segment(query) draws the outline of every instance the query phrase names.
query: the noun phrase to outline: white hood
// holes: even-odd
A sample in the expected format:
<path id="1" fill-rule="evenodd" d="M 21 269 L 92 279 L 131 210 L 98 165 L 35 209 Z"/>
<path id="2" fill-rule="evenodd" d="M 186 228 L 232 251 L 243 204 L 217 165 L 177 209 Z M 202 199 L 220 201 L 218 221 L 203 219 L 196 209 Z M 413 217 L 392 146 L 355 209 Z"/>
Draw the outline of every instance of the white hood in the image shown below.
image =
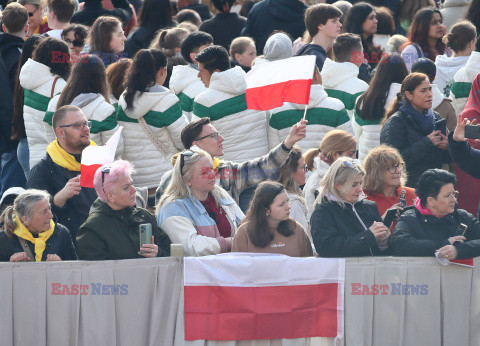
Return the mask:
<path id="1" fill-rule="evenodd" d="M 103 121 L 105 118 L 105 111 L 107 107 L 111 114 L 115 109 L 114 107 L 109 104 L 101 94 L 93 93 L 87 93 L 85 94 L 81 94 L 74 98 L 71 104 L 78 107 L 82 109 L 82 113 L 83 112 L 87 119 L 92 120 Z"/>
<path id="2" fill-rule="evenodd" d="M 170 89 L 177 95 L 181 93 L 188 86 L 195 81 L 200 80 L 197 76 L 198 76 L 199 71 L 187 65 L 178 65 L 173 67 L 171 78 L 169 84 Z"/>
<path id="3" fill-rule="evenodd" d="M 19 76 L 19 80 L 21 85 L 24 89 L 32 90 L 36 89 L 56 77 L 52 74 L 49 67 L 45 65 L 35 61 L 29 58 L 22 68 Z"/>
<path id="4" fill-rule="evenodd" d="M 473 81 L 476 77 L 479 72 L 480 68 L 480 52 L 474 51 L 470 56 L 466 64 L 466 72 L 468 79 L 469 80 Z"/>
<path id="5" fill-rule="evenodd" d="M 446 8 L 451 7 L 465 6 L 469 4 L 469 0 L 445 0 L 441 7 L 442 9 Z"/>
<path id="6" fill-rule="evenodd" d="M 386 101 L 385 105 L 385 109 L 388 109 L 391 103 L 394 101 L 401 89 L 401 84 L 397 83 L 392 83 L 390 86 L 388 95 Z"/>
<path id="7" fill-rule="evenodd" d="M 432 109 L 434 109 L 438 107 L 445 98 L 445 96 L 440 90 L 437 85 L 436 85 L 432 83 L 431 85 L 432 87 L 432 92 L 433 96 L 432 103 Z"/>
<path id="8" fill-rule="evenodd" d="M 446 78 L 453 81 L 454 76 L 457 71 L 467 63 L 469 56 L 449 57 L 446 55 L 441 55 L 436 57 L 435 63 L 437 70 L 437 77 L 439 73 L 445 74 Z"/>
<path id="9" fill-rule="evenodd" d="M 162 102 L 163 98 L 170 95 L 174 96 L 170 91 L 170 90 L 163 87 L 155 85 L 155 87 L 153 87 L 147 92 L 140 93 L 136 92 L 133 103 L 134 103 L 134 109 L 127 109 L 126 104 L 124 97 L 125 93 L 120 96 L 119 104 L 123 109 L 127 116 L 133 119 L 139 119 L 155 107 L 157 104 Z"/>
<path id="10" fill-rule="evenodd" d="M 237 66 L 222 72 L 214 72 L 211 77 L 209 88 L 215 90 L 235 95 L 241 94 L 245 93 L 247 85 L 245 78 L 246 74 L 241 67 Z"/>
<path id="11" fill-rule="evenodd" d="M 353 77 L 357 77 L 359 73 L 359 68 L 355 64 L 348 62 L 343 62 L 341 63 L 332 61 L 331 59 L 327 58 L 325 61 L 321 74 L 322 78 L 323 86 L 328 89 L 333 89 L 343 82 Z"/>

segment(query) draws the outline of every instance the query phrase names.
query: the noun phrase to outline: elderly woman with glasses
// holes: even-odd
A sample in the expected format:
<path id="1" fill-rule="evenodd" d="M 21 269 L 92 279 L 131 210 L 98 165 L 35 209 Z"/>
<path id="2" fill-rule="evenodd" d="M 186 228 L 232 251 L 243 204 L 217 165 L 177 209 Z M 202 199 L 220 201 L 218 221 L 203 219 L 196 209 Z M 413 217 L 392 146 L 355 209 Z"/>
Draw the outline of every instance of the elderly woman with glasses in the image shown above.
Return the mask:
<path id="1" fill-rule="evenodd" d="M 208 153 L 193 146 L 190 150 L 182 152 L 176 160 L 171 180 L 157 207 L 157 223 L 168 235 L 173 243 L 183 243 L 185 256 L 201 256 L 229 252 L 232 246 L 232 238 L 244 215 L 236 203 L 224 189 L 215 184 L 215 175 L 212 158 Z"/>
<path id="2" fill-rule="evenodd" d="M 402 212 L 405 207 L 412 205 L 416 195 L 414 189 L 404 186 L 406 179 L 406 171 L 404 162 L 397 149 L 384 145 L 382 145 L 369 152 L 364 161 L 364 168 L 366 172 L 363 187 L 367 199 L 375 202 L 383 219 L 385 219 L 385 214 L 388 209 L 395 208 L 398 210 L 398 215 Z"/>
<path id="3" fill-rule="evenodd" d="M 455 175 L 440 169 L 429 169 L 420 176 L 415 193 L 419 196 L 415 201 L 414 207 L 404 212 L 398 221 L 390 241 L 390 246 L 394 255 L 401 256 L 440 256 L 449 260 L 456 259 L 465 259 L 480 256 L 480 223 L 474 216 L 462 209 L 457 209 L 457 201 L 458 193 L 455 189 L 456 179 Z"/>
<path id="4" fill-rule="evenodd" d="M 100 167 L 96 172 L 94 178 L 94 185 L 98 198 L 92 205 L 88 218 L 80 228 L 77 237 L 77 249 L 79 260 L 112 260 L 148 257 L 160 257 L 169 255 L 170 241 L 163 231 L 158 227 L 154 215 L 142 208 L 136 208 L 136 191 L 131 176 L 134 167 L 127 161 L 119 160 L 111 164 Z M 146 229 L 151 229 L 151 239 L 146 239 L 145 243 L 140 243 L 141 237 L 140 233 Z"/>
<path id="5" fill-rule="evenodd" d="M 381 216 L 375 203 L 366 199 L 362 189 L 362 183 L 365 173 L 358 161 L 345 157 L 341 157 L 334 162 L 320 183 L 320 193 L 315 203 L 315 209 L 311 218 L 311 233 L 316 251 L 322 257 L 377 256 L 387 254 L 390 231 L 382 222 Z"/>

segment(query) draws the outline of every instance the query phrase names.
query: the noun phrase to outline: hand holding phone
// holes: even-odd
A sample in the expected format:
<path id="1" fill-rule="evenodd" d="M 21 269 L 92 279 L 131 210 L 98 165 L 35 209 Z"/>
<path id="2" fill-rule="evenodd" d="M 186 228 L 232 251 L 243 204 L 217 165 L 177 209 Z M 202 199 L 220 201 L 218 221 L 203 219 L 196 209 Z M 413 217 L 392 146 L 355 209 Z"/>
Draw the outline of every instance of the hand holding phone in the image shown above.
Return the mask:
<path id="1" fill-rule="evenodd" d="M 397 217 L 398 209 L 396 208 L 390 208 L 392 209 L 388 209 L 385 215 L 385 217 L 383 221 L 383 223 L 386 227 L 390 228 L 390 227 L 392 223 Z"/>
<path id="2" fill-rule="evenodd" d="M 465 138 L 474 139 L 480 139 L 480 126 L 472 125 L 465 125 L 465 132 L 464 136 Z"/>
<path id="3" fill-rule="evenodd" d="M 442 134 L 446 135 L 446 129 L 447 131 L 446 124 L 446 119 L 441 119 L 437 121 L 436 120 L 434 130 L 437 131 L 437 130 L 441 132 Z"/>
<path id="4" fill-rule="evenodd" d="M 139 227 L 139 247 L 142 248 L 144 244 L 152 244 L 152 226 L 149 222 L 148 224 L 140 224 Z M 148 251 L 139 251 L 140 254 L 144 254 L 149 253 Z"/>

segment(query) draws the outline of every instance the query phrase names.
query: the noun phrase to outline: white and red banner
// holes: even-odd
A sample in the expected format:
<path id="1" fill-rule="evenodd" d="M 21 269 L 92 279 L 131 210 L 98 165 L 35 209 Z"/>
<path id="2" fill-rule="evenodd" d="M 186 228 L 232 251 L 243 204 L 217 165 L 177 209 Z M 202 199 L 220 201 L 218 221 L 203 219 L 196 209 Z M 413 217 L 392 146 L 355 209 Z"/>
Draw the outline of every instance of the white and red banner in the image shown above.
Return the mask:
<path id="1" fill-rule="evenodd" d="M 185 257 L 184 263 L 185 340 L 250 340 L 318 337 L 343 337 L 345 259 L 297 258 L 282 255 L 254 254 L 242 253 L 200 257 Z"/>
<path id="2" fill-rule="evenodd" d="M 316 59 L 315 56 L 299 56 L 260 64 L 247 73 L 246 79 L 247 87 L 246 93 L 247 109 L 268 110 L 282 106 L 284 102 L 308 105 L 310 92 L 315 66 Z"/>
<path id="3" fill-rule="evenodd" d="M 118 130 L 112 135 L 105 145 L 101 146 L 96 146 L 90 145 L 82 151 L 81 166 L 81 176 L 80 183 L 82 187 L 94 188 L 93 183 L 95 173 L 100 166 L 112 163 L 115 159 L 115 154 L 120 138 L 123 127 L 120 126 Z"/>

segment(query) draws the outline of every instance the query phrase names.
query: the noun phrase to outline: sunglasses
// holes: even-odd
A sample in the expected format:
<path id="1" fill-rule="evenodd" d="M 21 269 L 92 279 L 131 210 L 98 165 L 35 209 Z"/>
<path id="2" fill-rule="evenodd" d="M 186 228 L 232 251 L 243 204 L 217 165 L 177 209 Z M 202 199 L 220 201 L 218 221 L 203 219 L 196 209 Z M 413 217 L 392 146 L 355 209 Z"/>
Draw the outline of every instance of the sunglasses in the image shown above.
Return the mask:
<path id="1" fill-rule="evenodd" d="M 32 17 L 39 8 L 38 6 L 33 12 L 28 12 L 28 16 L 31 17 Z"/>
<path id="2" fill-rule="evenodd" d="M 111 173 L 110 172 L 110 168 L 111 170 L 110 166 L 107 166 L 103 168 L 101 172 L 102 174 L 102 189 L 104 193 L 106 193 L 104 189 L 104 182 L 105 174 Z"/>
<path id="3" fill-rule="evenodd" d="M 71 41 L 70 39 L 66 38 L 65 37 L 64 42 L 68 43 L 66 44 L 70 44 L 70 43 L 75 47 L 83 47 L 84 45 L 84 41 L 82 40 L 78 40 L 78 39 Z"/>
<path id="4" fill-rule="evenodd" d="M 183 175 L 183 170 L 185 161 L 185 157 L 190 157 L 194 155 L 194 152 L 189 150 L 186 150 L 180 154 L 180 169 L 182 177 Z"/>

